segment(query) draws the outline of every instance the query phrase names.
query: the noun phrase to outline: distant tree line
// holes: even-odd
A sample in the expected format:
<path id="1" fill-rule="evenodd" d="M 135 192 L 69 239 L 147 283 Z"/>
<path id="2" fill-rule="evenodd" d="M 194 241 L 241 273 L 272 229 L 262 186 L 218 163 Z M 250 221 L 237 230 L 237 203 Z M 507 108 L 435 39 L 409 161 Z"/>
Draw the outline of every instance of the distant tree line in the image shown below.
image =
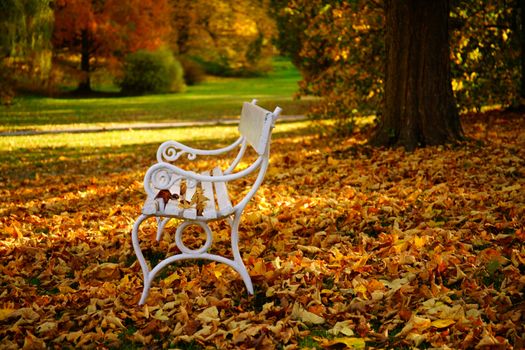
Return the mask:
<path id="1" fill-rule="evenodd" d="M 205 1 L 173 0 L 4 0 L 0 4 L 0 59 L 2 77 L 10 77 L 16 71 L 17 80 L 2 83 L 2 91 L 12 90 L 13 86 L 26 87 L 56 85 L 71 77 L 78 81 L 78 91 L 89 92 L 92 88 L 92 76 L 97 70 L 104 69 L 116 74 L 118 82 L 126 81 L 123 86 L 129 86 L 131 79 L 122 68 L 139 69 L 136 73 L 144 73 L 144 67 L 137 62 L 156 60 L 155 66 L 169 64 L 174 60 L 166 58 L 167 51 L 171 53 L 177 62 L 182 64 L 189 84 L 198 82 L 204 72 L 229 76 L 247 76 L 261 74 L 271 69 L 270 59 L 274 52 L 271 39 L 274 35 L 275 25 L 268 15 L 265 0 L 209 0 Z M 127 58 L 131 54 L 141 51 L 152 52 L 157 50 L 165 53 L 150 56 L 146 53 Z M 151 84 L 151 79 L 145 85 Z"/>

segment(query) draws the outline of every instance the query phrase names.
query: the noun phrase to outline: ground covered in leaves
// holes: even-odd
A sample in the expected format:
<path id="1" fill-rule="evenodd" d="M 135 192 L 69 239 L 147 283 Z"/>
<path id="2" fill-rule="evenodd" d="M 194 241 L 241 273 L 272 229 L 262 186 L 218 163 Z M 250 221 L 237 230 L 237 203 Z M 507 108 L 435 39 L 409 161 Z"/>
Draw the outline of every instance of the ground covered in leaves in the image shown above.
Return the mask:
<path id="1" fill-rule="evenodd" d="M 272 144 L 272 162 L 263 187 L 247 209 L 241 225 L 240 249 L 255 286 L 255 296 L 248 296 L 240 277 L 224 264 L 204 262 L 187 262 L 169 266 L 155 280 L 146 305 L 137 306 L 142 288 L 142 276 L 131 245 L 130 230 L 145 198 L 141 183 L 144 172 L 153 161 L 157 143 L 126 149 L 104 149 L 91 154 L 80 150 L 52 159 L 42 167 L 34 168 L 29 163 L 1 164 L 0 269 L 0 348 L 178 348 L 185 349 L 412 348 L 487 348 L 516 349 L 525 347 L 525 119 L 521 116 L 496 113 L 489 123 L 478 117 L 465 117 L 464 126 L 472 140 L 453 147 L 432 147 L 407 153 L 399 149 L 375 149 L 363 145 L 360 139 L 319 139 L 310 135 L 279 135 Z M 171 227 L 160 243 L 155 243 L 147 227 L 140 235 L 147 260 L 154 263 L 176 252 Z M 214 252 L 229 254 L 226 226 L 218 222 L 215 228 Z M 54 150 L 34 150 L 46 156 Z"/>

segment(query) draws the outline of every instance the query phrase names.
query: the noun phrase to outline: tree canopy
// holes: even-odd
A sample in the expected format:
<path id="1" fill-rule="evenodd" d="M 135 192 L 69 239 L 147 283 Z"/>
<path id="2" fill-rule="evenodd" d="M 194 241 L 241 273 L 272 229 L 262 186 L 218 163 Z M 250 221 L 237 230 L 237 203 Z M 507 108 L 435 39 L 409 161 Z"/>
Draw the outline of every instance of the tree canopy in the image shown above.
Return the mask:
<path id="1" fill-rule="evenodd" d="M 142 49 L 154 49 L 160 47 L 164 42 L 171 29 L 169 25 L 170 17 L 170 9 L 167 0 L 128 0 L 124 1 L 114 0 L 99 1 L 95 0 L 58 0 L 55 4 L 55 25 L 53 37 L 53 42 L 55 49 L 61 49 L 67 54 L 81 55 L 81 68 L 83 75 L 79 88 L 90 90 L 90 75 L 94 67 L 103 63 L 110 64 L 117 59 L 122 59 L 125 54 Z"/>

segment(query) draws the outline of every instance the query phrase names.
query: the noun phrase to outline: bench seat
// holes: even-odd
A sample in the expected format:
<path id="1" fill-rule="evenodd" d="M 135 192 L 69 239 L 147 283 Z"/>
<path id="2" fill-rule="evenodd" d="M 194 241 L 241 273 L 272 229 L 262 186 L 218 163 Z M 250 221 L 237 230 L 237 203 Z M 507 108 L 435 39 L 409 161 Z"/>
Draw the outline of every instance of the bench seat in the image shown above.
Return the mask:
<path id="1" fill-rule="evenodd" d="M 181 195 L 181 182 L 185 180 L 180 180 L 170 187 L 169 191 L 173 195 L 177 195 L 180 199 L 171 199 L 165 204 L 163 198 L 148 197 L 143 207 L 142 214 L 149 215 L 196 220 L 202 220 L 206 221 L 228 217 L 233 213 L 234 209 L 231 202 L 227 187 L 226 182 L 200 182 L 191 188 L 186 182 L 186 189 L 185 193 Z M 181 204 L 181 198 L 189 203 L 199 186 L 207 200 L 205 207 L 200 214 L 195 207 L 187 208 Z M 213 169 L 211 176 L 223 176 L 222 170 L 218 167 Z M 209 177 L 211 172 L 205 171 L 200 174 Z"/>

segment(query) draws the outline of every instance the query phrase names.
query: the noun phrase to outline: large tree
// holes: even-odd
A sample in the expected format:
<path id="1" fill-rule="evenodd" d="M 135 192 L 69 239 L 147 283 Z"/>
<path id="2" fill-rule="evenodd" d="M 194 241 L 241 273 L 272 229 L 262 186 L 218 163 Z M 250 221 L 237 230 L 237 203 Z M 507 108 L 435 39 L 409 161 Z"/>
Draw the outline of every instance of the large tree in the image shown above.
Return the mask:
<path id="1" fill-rule="evenodd" d="M 55 5 L 55 26 L 53 38 L 53 43 L 56 49 L 62 49 L 66 55 L 72 55 L 80 56 L 80 68 L 82 75 L 78 90 L 87 91 L 91 90 L 90 75 L 97 65 L 121 59 L 128 53 L 141 49 L 154 49 L 162 45 L 171 28 L 170 23 L 171 10 L 167 0 L 56 0 Z"/>
<path id="2" fill-rule="evenodd" d="M 462 138 L 462 130 L 451 84 L 449 38 L 449 0 L 407 0 L 403 1 L 387 0 L 385 4 L 386 30 L 385 38 L 386 54 L 385 83 L 385 106 L 377 132 L 371 141 L 373 144 L 389 146 L 403 146 L 407 149 L 411 150 L 419 146 L 434 145 L 457 141 Z"/>

